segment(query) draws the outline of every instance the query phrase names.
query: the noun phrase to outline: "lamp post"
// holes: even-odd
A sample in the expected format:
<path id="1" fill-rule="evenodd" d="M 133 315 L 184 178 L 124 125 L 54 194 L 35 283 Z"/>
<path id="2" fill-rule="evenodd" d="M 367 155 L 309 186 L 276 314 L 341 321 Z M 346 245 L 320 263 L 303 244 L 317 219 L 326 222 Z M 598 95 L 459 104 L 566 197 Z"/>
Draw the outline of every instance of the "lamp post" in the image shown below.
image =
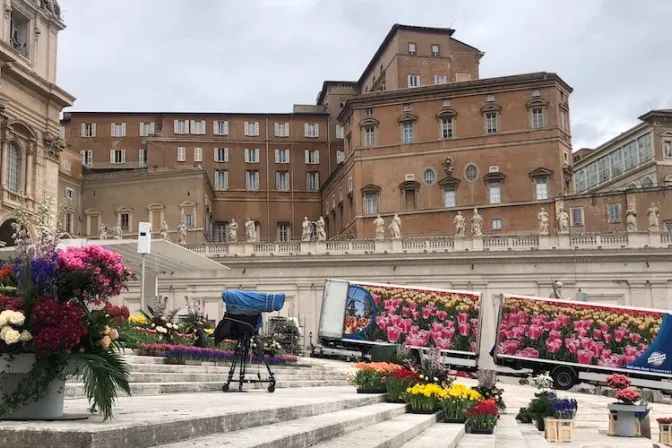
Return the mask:
<path id="1" fill-rule="evenodd" d="M 138 222 L 138 243 L 137 252 L 142 255 L 141 266 L 141 287 L 140 308 L 141 312 L 145 310 L 145 286 L 146 264 L 146 255 L 151 253 L 151 223 L 147 222 Z"/>

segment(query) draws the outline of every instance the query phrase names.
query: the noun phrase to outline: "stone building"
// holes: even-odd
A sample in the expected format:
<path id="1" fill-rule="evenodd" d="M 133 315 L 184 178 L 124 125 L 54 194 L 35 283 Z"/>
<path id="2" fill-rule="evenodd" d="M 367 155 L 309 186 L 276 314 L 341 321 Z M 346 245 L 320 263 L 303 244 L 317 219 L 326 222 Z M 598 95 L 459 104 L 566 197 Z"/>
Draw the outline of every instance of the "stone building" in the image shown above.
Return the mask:
<path id="1" fill-rule="evenodd" d="M 65 143 L 59 134 L 59 120 L 62 109 L 72 105 L 74 98 L 56 85 L 58 33 L 65 28 L 60 15 L 60 8 L 56 0 L 6 0 L 0 23 L 0 119 L 1 164 L 0 179 L 2 194 L 0 198 L 0 242 L 12 244 L 12 223 L 14 219 L 14 210 L 24 202 L 29 211 L 34 211 L 35 203 L 41 198 L 43 190 L 49 195 L 61 199 L 60 172 L 62 151 Z"/>

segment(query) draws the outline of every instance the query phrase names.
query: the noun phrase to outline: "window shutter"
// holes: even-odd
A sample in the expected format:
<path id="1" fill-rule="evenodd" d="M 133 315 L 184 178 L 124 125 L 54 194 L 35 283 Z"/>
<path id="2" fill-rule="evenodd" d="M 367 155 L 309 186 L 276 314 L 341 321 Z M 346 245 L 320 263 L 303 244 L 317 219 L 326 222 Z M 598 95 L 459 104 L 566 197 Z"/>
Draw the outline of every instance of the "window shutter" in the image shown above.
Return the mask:
<path id="1" fill-rule="evenodd" d="M 314 162 L 317 163 L 319 163 L 319 154 L 320 156 L 319 150 L 315 150 L 315 158 Z"/>
<path id="2" fill-rule="evenodd" d="M 306 173 L 306 190 L 310 190 L 310 173 Z"/>
<path id="3" fill-rule="evenodd" d="M 92 136 L 95 137 L 96 135 L 96 125 L 94 122 L 92 125 Z"/>
<path id="4" fill-rule="evenodd" d="M 276 189 L 279 190 L 280 190 L 282 186 L 281 183 L 281 179 L 280 172 L 276 172 Z"/>
<path id="5" fill-rule="evenodd" d="M 308 123 L 304 123 L 304 136 L 309 136 L 309 125 Z"/>
<path id="6" fill-rule="evenodd" d="M 229 148 L 224 148 L 224 161 L 227 162 L 228 162 L 229 158 Z M 228 174 L 227 175 L 228 177 Z"/>
<path id="7" fill-rule="evenodd" d="M 174 133 L 176 134 L 178 133 L 179 121 L 180 120 L 174 120 Z"/>
<path id="8" fill-rule="evenodd" d="M 85 150 L 81 150 L 80 153 L 82 157 L 82 161 L 84 161 L 84 159 L 86 152 Z"/>
<path id="9" fill-rule="evenodd" d="M 218 157 L 219 151 L 219 149 L 218 148 L 214 148 L 214 149 L 213 153 L 214 161 L 219 161 Z"/>
<path id="10" fill-rule="evenodd" d="M 189 124 L 190 124 L 189 120 L 184 120 L 185 125 L 185 129 L 184 133 L 187 134 L 191 131 L 190 130 Z"/>
<path id="11" fill-rule="evenodd" d="M 228 121 L 224 121 L 224 134 L 227 135 L 228 135 L 229 131 L 229 123 Z"/>
<path id="12" fill-rule="evenodd" d="M 279 163 L 280 161 L 280 151 L 279 149 L 275 149 L 275 163 Z M 277 123 L 276 126 L 277 128 Z"/>
<path id="13" fill-rule="evenodd" d="M 196 121 L 195 120 L 191 120 L 191 127 L 192 133 L 195 132 L 196 125 Z"/>
<path id="14" fill-rule="evenodd" d="M 126 152 L 125 150 L 121 150 L 121 162 L 122 164 L 125 163 L 126 159 Z"/>
<path id="15" fill-rule="evenodd" d="M 250 160 L 250 152 L 249 148 L 245 148 L 245 162 L 249 162 Z"/>
<path id="16" fill-rule="evenodd" d="M 305 150 L 305 163 L 308 164 L 309 162 L 309 158 L 310 150 Z"/>
<path id="17" fill-rule="evenodd" d="M 316 190 L 319 190 L 320 185 L 319 180 L 319 173 L 317 172 L 314 173 L 315 177 L 315 182 Z"/>
<path id="18" fill-rule="evenodd" d="M 213 129 L 213 134 L 218 135 L 219 135 L 218 124 L 217 126 L 218 121 L 216 120 L 215 119 L 212 123 Z"/>
<path id="19" fill-rule="evenodd" d="M 155 132 L 155 124 L 156 123 L 152 122 L 150 124 L 150 134 L 154 134 Z"/>
<path id="20" fill-rule="evenodd" d="M 313 136 L 318 137 L 319 137 L 319 124 L 317 123 L 314 124 L 315 130 L 315 135 Z"/>
<path id="21" fill-rule="evenodd" d="M 138 156 L 139 166 L 143 166 L 144 158 L 144 156 L 143 149 L 139 149 L 138 152 Z"/>
<path id="22" fill-rule="evenodd" d="M 86 151 L 87 155 L 87 160 L 89 165 L 93 164 L 92 163 L 92 150 L 88 150 Z"/>
<path id="23" fill-rule="evenodd" d="M 140 136 L 146 136 L 145 131 L 145 124 L 144 122 L 140 122 Z"/>
<path id="24" fill-rule="evenodd" d="M 122 123 L 122 135 L 121 135 L 122 137 L 126 136 L 126 123 Z"/>
<path id="25" fill-rule="evenodd" d="M 285 122 L 285 132 L 284 136 L 289 136 L 290 132 L 290 129 L 288 121 L 286 124 Z"/>
<path id="26" fill-rule="evenodd" d="M 280 123 L 275 123 L 274 126 L 275 132 L 275 136 L 280 136 Z"/>
<path id="27" fill-rule="evenodd" d="M 111 135 L 112 137 L 116 137 L 116 128 L 115 123 L 111 123 Z"/>
<path id="28" fill-rule="evenodd" d="M 81 125 L 81 137 L 85 137 L 86 135 L 86 125 L 87 124 L 83 123 Z"/>
<path id="29" fill-rule="evenodd" d="M 110 150 L 110 163 L 114 163 L 115 161 L 115 150 Z"/>

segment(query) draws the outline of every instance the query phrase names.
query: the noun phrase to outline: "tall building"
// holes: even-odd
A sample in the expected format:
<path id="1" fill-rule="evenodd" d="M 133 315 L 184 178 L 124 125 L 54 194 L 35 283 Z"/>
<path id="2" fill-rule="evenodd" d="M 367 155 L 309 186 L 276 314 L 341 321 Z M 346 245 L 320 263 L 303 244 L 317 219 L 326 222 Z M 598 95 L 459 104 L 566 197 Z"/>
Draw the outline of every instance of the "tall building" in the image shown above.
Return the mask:
<path id="1" fill-rule="evenodd" d="M 0 22 L 0 125 L 1 163 L 0 178 L 2 193 L 0 200 L 0 241 L 5 244 L 12 243 L 12 231 L 11 225 L 15 218 L 14 212 L 23 202 L 29 211 L 34 211 L 36 202 L 40 200 L 43 191 L 49 196 L 60 197 L 59 172 L 66 160 L 61 157 L 65 144 L 59 133 L 59 120 L 62 109 L 72 105 L 74 98 L 56 85 L 58 33 L 66 28 L 60 14 L 60 8 L 56 0 L 6 0 Z"/>

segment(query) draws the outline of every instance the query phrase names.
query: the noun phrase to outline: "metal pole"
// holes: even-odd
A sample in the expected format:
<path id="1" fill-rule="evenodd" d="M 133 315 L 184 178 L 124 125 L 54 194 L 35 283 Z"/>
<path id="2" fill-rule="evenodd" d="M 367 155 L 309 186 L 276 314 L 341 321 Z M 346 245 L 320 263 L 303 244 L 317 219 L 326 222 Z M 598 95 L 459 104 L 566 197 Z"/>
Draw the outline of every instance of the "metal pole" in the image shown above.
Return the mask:
<path id="1" fill-rule="evenodd" d="M 145 310 L 145 285 L 146 263 L 146 254 L 142 253 L 141 272 L 141 291 L 140 306 L 140 310 L 143 311 Z"/>

